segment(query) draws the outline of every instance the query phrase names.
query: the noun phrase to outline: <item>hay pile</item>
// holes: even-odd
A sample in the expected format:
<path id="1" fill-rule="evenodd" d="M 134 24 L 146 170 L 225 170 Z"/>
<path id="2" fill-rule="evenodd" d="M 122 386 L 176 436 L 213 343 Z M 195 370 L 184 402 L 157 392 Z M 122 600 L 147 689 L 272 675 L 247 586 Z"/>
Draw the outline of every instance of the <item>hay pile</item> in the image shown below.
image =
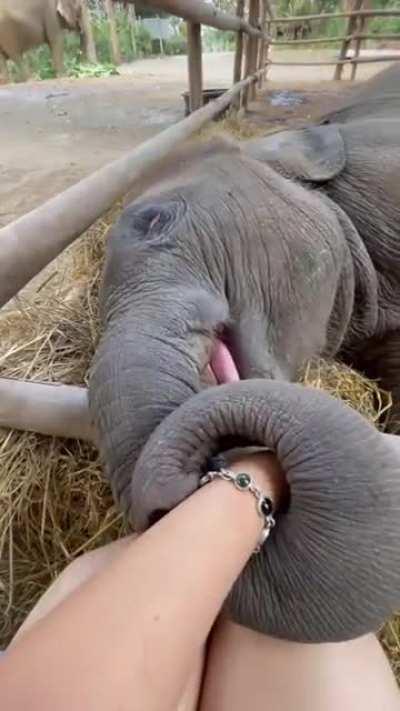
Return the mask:
<path id="1" fill-rule="evenodd" d="M 0 431 L 0 648 L 4 647 L 36 601 L 66 564 L 82 553 L 115 539 L 124 532 L 124 524 L 114 506 L 108 485 L 104 482 L 97 453 L 89 444 L 45 437 L 29 433 Z M 42 288 L 25 301 L 21 300 L 14 308 L 0 314 L 0 375 L 4 376 L 82 385 L 87 382 L 88 370 L 98 337 L 98 284 L 102 264 L 104 240 L 108 227 L 119 212 L 117 207 L 91 227 L 81 240 L 59 259 Z M 313 387 L 322 388 L 352 405 L 373 422 L 390 406 L 389 398 L 373 384 L 344 366 L 319 362 L 308 365 L 303 380 Z M 400 621 L 393 620 L 384 631 L 384 644 L 400 677 Z"/>
<path id="2" fill-rule="evenodd" d="M 201 140 L 205 139 L 209 139 L 215 136 L 224 135 L 228 134 L 238 141 L 254 138 L 258 136 L 262 136 L 275 131 L 282 130 L 278 128 L 267 130 L 266 126 L 261 123 L 257 123 L 246 117 L 240 118 L 237 113 L 233 110 L 226 114 L 224 118 L 207 124 L 200 130 L 198 134 Z"/>

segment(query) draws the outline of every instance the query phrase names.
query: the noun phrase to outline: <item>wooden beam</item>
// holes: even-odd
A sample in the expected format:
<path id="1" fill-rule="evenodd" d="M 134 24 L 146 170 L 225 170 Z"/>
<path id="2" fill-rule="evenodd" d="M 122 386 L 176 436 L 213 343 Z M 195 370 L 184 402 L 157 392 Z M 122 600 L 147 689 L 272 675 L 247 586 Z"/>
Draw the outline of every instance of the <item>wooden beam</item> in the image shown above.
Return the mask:
<path id="1" fill-rule="evenodd" d="M 109 24 L 110 38 L 110 43 L 112 59 L 115 65 L 121 64 L 121 55 L 119 41 L 116 26 L 114 10 L 113 1 L 111 0 L 105 0 L 105 7 L 108 19 Z"/>
<path id="2" fill-rule="evenodd" d="M 214 27 L 218 29 L 229 31 L 242 31 L 252 37 L 261 37 L 262 33 L 259 29 L 252 27 L 250 23 L 241 18 L 219 10 L 214 5 L 203 0 L 147 0 L 148 5 L 197 24 L 202 24 Z"/>
<path id="3" fill-rule="evenodd" d="M 389 9 L 391 10 L 363 10 L 356 12 L 355 11 L 349 12 L 329 13 L 325 13 L 310 15 L 295 16 L 296 21 L 314 21 L 334 19 L 362 16 L 370 18 L 377 17 L 400 17 L 400 10 Z M 271 23 L 278 24 L 293 22 L 293 16 L 285 16 L 281 17 L 275 17 L 271 19 Z"/>
<path id="4" fill-rule="evenodd" d="M 333 80 L 341 80 L 344 65 L 342 60 L 346 58 L 348 50 L 352 41 L 352 36 L 357 24 L 358 16 L 353 15 L 349 17 L 348 22 L 346 33 L 346 38 L 343 40 L 339 55 L 339 60 L 335 69 Z M 362 9 L 363 0 L 354 0 L 354 12 L 358 11 Z"/>
<path id="5" fill-rule="evenodd" d="M 246 87 L 258 79 L 259 72 L 238 83 L 220 97 L 136 147 L 118 159 L 100 169 L 20 218 L 0 229 L 0 306 L 5 304 L 48 264 L 114 204 L 118 200 L 149 174 L 159 162 L 173 153 L 175 149 L 217 115 L 221 114 Z"/>
<path id="6" fill-rule="evenodd" d="M 201 32 L 201 25 L 196 23 L 187 22 L 188 61 L 189 79 L 189 101 L 190 113 L 201 107 L 203 103 L 202 51 Z"/>

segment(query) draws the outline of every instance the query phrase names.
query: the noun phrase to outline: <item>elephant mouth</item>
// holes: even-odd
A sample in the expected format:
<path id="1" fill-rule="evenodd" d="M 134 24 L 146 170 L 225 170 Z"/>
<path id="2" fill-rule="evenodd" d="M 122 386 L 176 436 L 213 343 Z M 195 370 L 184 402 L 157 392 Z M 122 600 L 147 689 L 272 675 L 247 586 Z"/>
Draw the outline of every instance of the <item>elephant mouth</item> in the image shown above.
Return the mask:
<path id="1" fill-rule="evenodd" d="M 239 381 L 240 377 L 234 358 L 228 346 L 222 339 L 217 337 L 212 343 L 210 359 L 206 369 L 205 379 L 208 385 L 218 385 L 232 383 Z"/>
<path id="2" fill-rule="evenodd" d="M 271 352 L 266 341 L 264 325 L 260 319 L 248 320 L 244 328 L 242 324 L 231 324 L 219 326 L 210 337 L 200 339 L 202 343 L 200 362 L 200 381 L 203 387 L 212 387 L 218 385 L 231 384 L 242 380 L 255 379 L 270 379 L 288 381 L 293 380 L 293 374 L 288 366 L 282 359 L 278 360 Z"/>

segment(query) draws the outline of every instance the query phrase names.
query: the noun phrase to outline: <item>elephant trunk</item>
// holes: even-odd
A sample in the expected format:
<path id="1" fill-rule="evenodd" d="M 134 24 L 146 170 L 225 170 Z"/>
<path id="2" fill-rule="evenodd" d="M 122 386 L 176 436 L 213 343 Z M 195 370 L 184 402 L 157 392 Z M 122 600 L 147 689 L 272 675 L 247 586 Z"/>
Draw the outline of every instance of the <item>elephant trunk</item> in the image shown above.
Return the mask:
<path id="1" fill-rule="evenodd" d="M 145 303 L 130 305 L 125 312 L 123 305 L 105 301 L 108 323 L 95 355 L 89 386 L 89 402 L 100 448 L 116 501 L 126 510 L 130 503 L 130 483 L 136 461 L 141 449 L 155 428 L 166 416 L 202 388 L 202 371 L 206 369 L 212 344 L 213 327 L 226 317 L 226 305 L 210 295 L 187 290 L 184 296 L 170 294 L 165 303 L 154 294 L 149 295 Z M 202 322 L 202 311 L 213 313 L 214 322 L 205 326 Z"/>
<path id="2" fill-rule="evenodd" d="M 97 430 L 100 449 L 115 497 L 125 511 L 130 501 L 129 487 L 135 464 L 140 450 L 152 432 L 164 417 L 197 391 L 195 370 L 190 374 L 185 356 L 166 343 L 160 344 L 158 334 L 143 334 L 134 320 L 129 319 L 119 324 L 117 331 L 109 330 L 97 349 L 90 380 L 89 397 L 92 416 Z"/>
<path id="3" fill-rule="evenodd" d="M 277 524 L 260 554 L 253 556 L 232 590 L 227 602 L 230 613 L 236 621 L 261 632 L 303 642 L 333 642 L 354 638 L 376 628 L 400 606 L 400 483 L 397 453 L 374 428 L 352 409 L 322 392 L 283 382 L 253 380 L 208 389 L 194 397 L 165 419 L 150 438 L 137 463 L 130 487 L 131 517 L 143 529 L 198 488 L 200 475 L 206 470 L 208 457 L 222 451 L 236 439 L 274 449 L 290 488 L 290 500 L 286 510 L 277 513 Z"/>

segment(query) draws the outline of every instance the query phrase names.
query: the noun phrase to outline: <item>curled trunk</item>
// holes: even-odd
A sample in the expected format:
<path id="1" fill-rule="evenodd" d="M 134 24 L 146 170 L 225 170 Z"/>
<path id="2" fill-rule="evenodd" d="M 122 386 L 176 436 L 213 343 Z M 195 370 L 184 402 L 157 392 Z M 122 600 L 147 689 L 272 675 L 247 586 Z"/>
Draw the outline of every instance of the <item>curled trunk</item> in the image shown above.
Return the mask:
<path id="1" fill-rule="evenodd" d="M 322 392 L 296 385 L 271 381 L 254 380 L 207 390 L 189 401 L 167 418 L 153 434 L 138 461 L 130 488 L 132 519 L 143 529 L 167 508 L 172 508 L 196 489 L 209 457 L 222 450 L 228 436 L 274 449 L 289 483 L 290 499 L 287 509 L 277 515 L 277 524 L 260 555 L 252 557 L 229 596 L 228 607 L 235 621 L 264 633 L 304 642 L 329 642 L 346 640 L 377 629 L 384 620 L 398 608 L 400 601 L 400 480 L 398 474 L 398 452 L 355 411 Z"/>

